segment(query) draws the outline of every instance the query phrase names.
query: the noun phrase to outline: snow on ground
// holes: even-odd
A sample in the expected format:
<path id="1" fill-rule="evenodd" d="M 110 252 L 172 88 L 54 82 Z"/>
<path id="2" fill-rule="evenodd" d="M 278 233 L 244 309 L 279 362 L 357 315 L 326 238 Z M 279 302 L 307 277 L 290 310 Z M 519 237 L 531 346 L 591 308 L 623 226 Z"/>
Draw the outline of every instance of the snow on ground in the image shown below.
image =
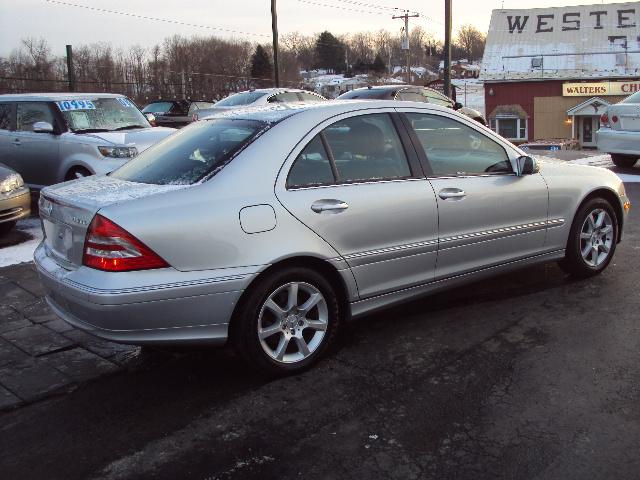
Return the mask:
<path id="1" fill-rule="evenodd" d="M 29 262 L 33 260 L 33 254 L 35 249 L 42 240 L 42 232 L 39 217 L 32 217 L 18 222 L 15 228 L 18 233 L 23 235 L 29 239 L 19 244 L 6 247 L 0 249 L 0 267 L 3 267 L 25 262 Z M 14 235 L 16 232 L 12 232 Z"/>
<path id="2" fill-rule="evenodd" d="M 476 79 L 452 79 L 452 84 L 456 86 L 456 100 L 465 106 L 479 111 L 486 117 L 485 104 L 484 84 Z M 465 89 L 466 91 L 466 97 L 465 94 Z"/>

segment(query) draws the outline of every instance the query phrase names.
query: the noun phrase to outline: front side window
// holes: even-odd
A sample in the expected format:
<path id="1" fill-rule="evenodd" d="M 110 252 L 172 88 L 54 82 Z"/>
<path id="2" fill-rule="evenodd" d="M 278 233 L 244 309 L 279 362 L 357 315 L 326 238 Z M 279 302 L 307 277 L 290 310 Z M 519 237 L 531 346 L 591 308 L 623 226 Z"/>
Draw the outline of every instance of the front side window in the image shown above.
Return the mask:
<path id="1" fill-rule="evenodd" d="M 221 118 L 194 123 L 190 127 L 180 130 L 144 151 L 117 170 L 112 173 L 113 177 L 134 182 L 167 185 L 190 185 L 220 170 L 250 143 L 254 140 L 257 135 L 268 128 L 268 124 L 262 121 Z"/>
<path id="2" fill-rule="evenodd" d="M 101 131 L 111 131 L 141 128 L 149 128 L 150 125 L 146 118 L 129 99 L 122 97 L 109 98 L 73 99 L 54 102 L 61 112 L 70 130 L 77 133 Z"/>
<path id="3" fill-rule="evenodd" d="M 0 104 L 0 130 L 10 130 L 12 126 L 12 113 L 13 109 L 11 104 Z"/>
<path id="4" fill-rule="evenodd" d="M 492 139 L 470 127 L 450 118 L 430 114 L 408 113 L 406 115 L 422 146 L 433 172 L 433 176 L 450 176 L 512 173 L 512 168 L 505 149 Z"/>
<path id="5" fill-rule="evenodd" d="M 232 95 L 216 103 L 215 106 L 227 107 L 247 105 L 253 103 L 265 95 L 265 92 L 240 92 Z"/>
<path id="6" fill-rule="evenodd" d="M 26 102 L 17 104 L 17 118 L 16 127 L 18 131 L 33 131 L 33 125 L 37 122 L 46 122 L 53 125 L 54 121 L 52 112 L 48 104 L 43 102 Z"/>

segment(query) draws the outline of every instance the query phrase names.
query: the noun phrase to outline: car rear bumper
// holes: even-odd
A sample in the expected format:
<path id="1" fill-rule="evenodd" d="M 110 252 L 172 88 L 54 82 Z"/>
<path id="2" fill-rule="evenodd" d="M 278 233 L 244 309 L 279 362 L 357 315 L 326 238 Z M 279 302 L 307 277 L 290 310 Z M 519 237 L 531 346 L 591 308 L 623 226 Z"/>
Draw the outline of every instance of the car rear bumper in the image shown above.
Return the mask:
<path id="1" fill-rule="evenodd" d="M 222 344 L 227 340 L 228 326 L 236 304 L 254 274 L 245 271 L 221 276 L 220 271 L 208 272 L 180 272 L 175 270 L 111 273 L 81 267 L 76 271 L 69 271 L 59 266 L 47 253 L 42 243 L 33 255 L 46 295 L 46 299 L 55 314 L 73 326 L 105 339 L 121 343 L 144 344 Z M 97 288 L 94 282 L 82 279 L 96 279 L 109 288 Z M 167 278 L 166 273 L 172 278 L 171 283 L 157 283 L 159 278 Z"/>
<path id="2" fill-rule="evenodd" d="M 29 216 L 30 214 L 31 198 L 29 189 L 25 187 L 19 189 L 15 192 L 8 195 L 0 194 L 0 223 L 15 221 Z"/>
<path id="3" fill-rule="evenodd" d="M 640 132 L 630 131 L 620 131 L 607 128 L 603 128 L 596 132 L 596 140 L 598 150 L 608 153 L 631 155 L 636 155 L 640 158 Z"/>

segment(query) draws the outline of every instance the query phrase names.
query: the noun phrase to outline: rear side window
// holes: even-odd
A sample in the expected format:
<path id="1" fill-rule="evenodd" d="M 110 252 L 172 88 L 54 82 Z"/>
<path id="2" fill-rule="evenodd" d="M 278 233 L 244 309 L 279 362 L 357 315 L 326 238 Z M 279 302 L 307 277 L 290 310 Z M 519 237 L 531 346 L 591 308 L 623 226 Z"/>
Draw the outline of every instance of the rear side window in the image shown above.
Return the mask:
<path id="1" fill-rule="evenodd" d="M 321 135 L 317 135 L 304 149 L 298 156 L 291 169 L 287 181 L 287 187 L 292 188 L 310 186 L 316 186 L 330 184 L 335 180 L 330 161 L 322 141 Z"/>
<path id="2" fill-rule="evenodd" d="M 234 106 L 247 105 L 252 103 L 256 101 L 266 94 L 263 92 L 243 92 L 234 94 L 216 103 L 215 106 L 224 106 L 229 107 Z"/>
<path id="3" fill-rule="evenodd" d="M 0 130 L 11 130 L 12 126 L 12 114 L 13 108 L 11 104 L 0 104 Z"/>
<path id="4" fill-rule="evenodd" d="M 169 184 L 180 185 L 192 184 L 220 170 L 248 145 L 253 141 L 258 134 L 268 128 L 268 124 L 260 121 L 222 118 L 194 123 L 189 127 L 175 133 L 149 148 L 111 174 L 113 177 L 134 182 L 165 185 Z"/>
<path id="5" fill-rule="evenodd" d="M 435 176 L 452 176 L 486 174 L 503 174 L 512 173 L 512 168 L 506 152 L 503 147 L 487 136 L 459 122 L 449 118 L 437 115 L 413 113 L 405 113 L 422 146 Z"/>
<path id="6" fill-rule="evenodd" d="M 391 91 L 387 89 L 365 88 L 360 88 L 347 92 L 343 94 L 338 97 L 340 99 L 354 99 L 358 98 L 367 99 L 384 99 L 391 98 L 395 95 L 395 91 Z"/>
<path id="7" fill-rule="evenodd" d="M 640 103 L 640 92 L 637 92 L 622 100 L 620 103 L 631 103 L 636 104 Z"/>
<path id="8" fill-rule="evenodd" d="M 16 129 L 19 131 L 33 131 L 33 125 L 37 122 L 46 122 L 53 125 L 54 121 L 53 115 L 48 104 L 41 102 L 26 102 L 17 104 L 17 116 Z"/>
<path id="9" fill-rule="evenodd" d="M 438 93 L 430 91 L 426 91 L 425 94 L 427 98 L 428 103 L 434 104 L 447 107 L 452 107 L 454 102 L 446 96 L 438 94 Z"/>
<path id="10" fill-rule="evenodd" d="M 145 113 L 158 113 L 158 114 L 171 112 L 174 107 L 174 102 L 156 102 L 148 105 L 143 108 L 142 112 Z"/>

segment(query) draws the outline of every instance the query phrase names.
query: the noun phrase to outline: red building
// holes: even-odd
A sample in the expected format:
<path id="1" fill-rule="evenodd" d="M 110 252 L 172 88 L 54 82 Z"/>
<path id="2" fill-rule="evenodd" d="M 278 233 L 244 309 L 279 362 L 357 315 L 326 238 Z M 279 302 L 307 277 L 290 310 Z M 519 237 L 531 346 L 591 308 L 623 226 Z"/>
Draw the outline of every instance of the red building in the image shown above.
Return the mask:
<path id="1" fill-rule="evenodd" d="M 480 78 L 484 80 L 486 115 L 491 127 L 506 138 L 519 143 L 538 139 L 575 138 L 583 147 L 595 147 L 595 132 L 599 127 L 600 116 L 609 105 L 640 89 L 640 5 L 637 1 L 630 3 L 520 10 L 493 10 Z"/>

